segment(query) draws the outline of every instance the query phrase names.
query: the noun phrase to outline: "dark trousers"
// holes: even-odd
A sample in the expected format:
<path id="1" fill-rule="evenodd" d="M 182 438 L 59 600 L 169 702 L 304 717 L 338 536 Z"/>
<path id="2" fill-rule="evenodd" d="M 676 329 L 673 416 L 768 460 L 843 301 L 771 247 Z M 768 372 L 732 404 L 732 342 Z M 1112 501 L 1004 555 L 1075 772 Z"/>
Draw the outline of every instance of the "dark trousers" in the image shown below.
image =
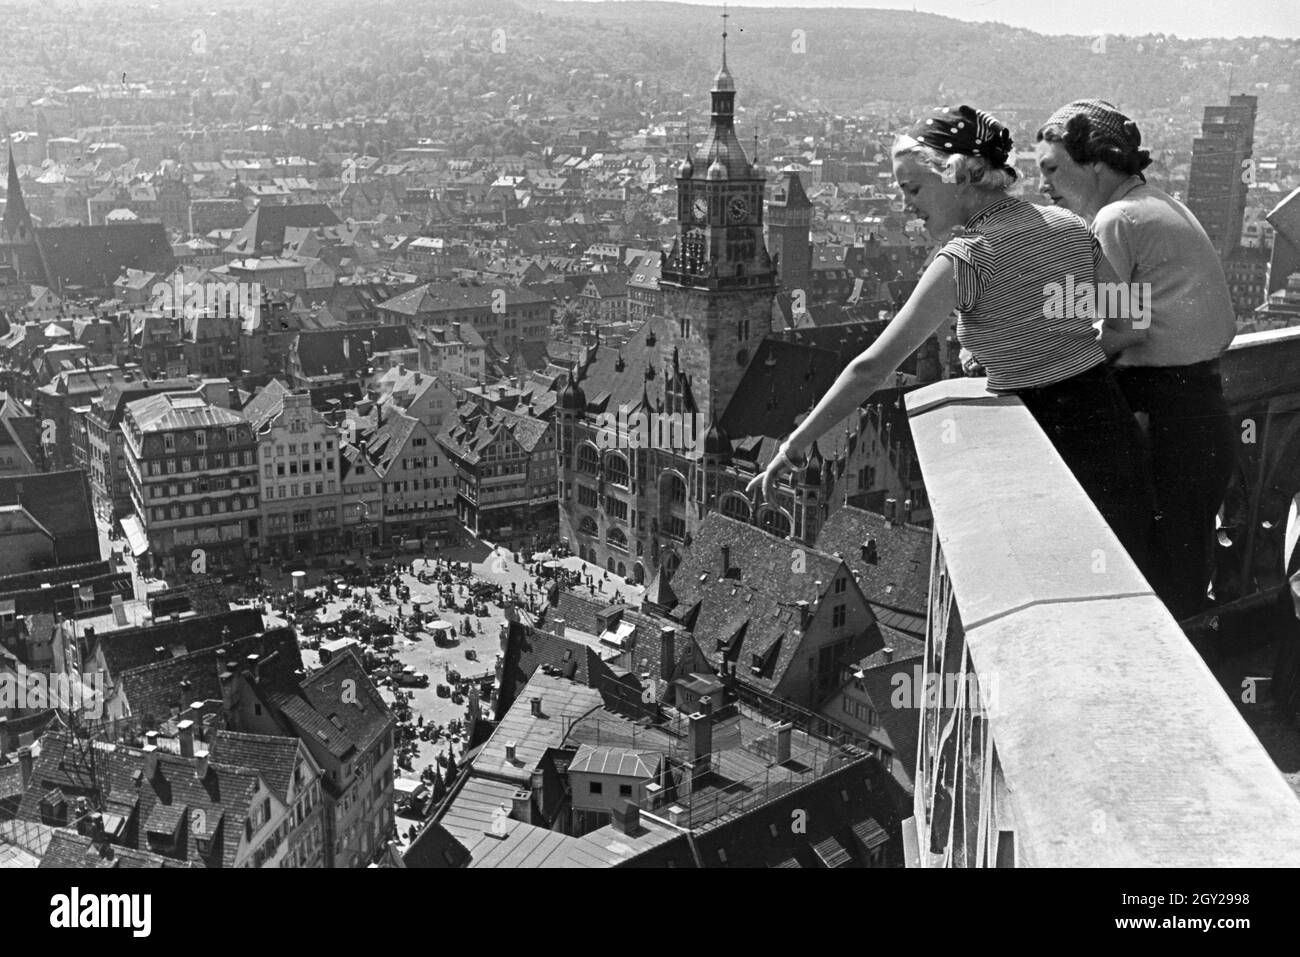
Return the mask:
<path id="1" fill-rule="evenodd" d="M 1062 382 L 1016 392 L 1135 563 L 1148 579 L 1151 565 L 1149 545 L 1155 498 L 1142 432 L 1109 366 L 1102 364 Z"/>
<path id="2" fill-rule="evenodd" d="M 1178 621 L 1184 620 L 1208 609 L 1207 588 L 1212 576 L 1216 537 L 1215 519 L 1227 491 L 1236 456 L 1237 436 L 1223 393 L 1216 361 L 1191 366 L 1173 367 L 1117 367 L 1116 377 L 1132 409 L 1149 415 L 1148 442 L 1157 506 L 1151 541 L 1152 572 L 1148 577 L 1155 591 Z"/>

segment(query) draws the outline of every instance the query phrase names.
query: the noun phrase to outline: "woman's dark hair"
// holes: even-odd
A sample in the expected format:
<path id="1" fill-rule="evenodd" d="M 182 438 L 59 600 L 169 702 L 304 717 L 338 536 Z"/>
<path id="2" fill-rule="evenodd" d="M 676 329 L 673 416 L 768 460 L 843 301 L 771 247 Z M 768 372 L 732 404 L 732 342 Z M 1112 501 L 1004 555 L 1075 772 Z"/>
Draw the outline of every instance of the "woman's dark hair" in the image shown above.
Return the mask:
<path id="1" fill-rule="evenodd" d="M 1038 131 L 1036 141 L 1060 142 L 1073 161 L 1082 164 L 1101 162 L 1121 173 L 1141 176 L 1143 171 L 1152 161 L 1149 150 L 1136 145 L 1140 140 L 1140 132 L 1131 120 L 1124 120 L 1122 137 L 1098 128 L 1086 113 L 1080 112 L 1072 115 L 1065 124 L 1051 123 Z"/>

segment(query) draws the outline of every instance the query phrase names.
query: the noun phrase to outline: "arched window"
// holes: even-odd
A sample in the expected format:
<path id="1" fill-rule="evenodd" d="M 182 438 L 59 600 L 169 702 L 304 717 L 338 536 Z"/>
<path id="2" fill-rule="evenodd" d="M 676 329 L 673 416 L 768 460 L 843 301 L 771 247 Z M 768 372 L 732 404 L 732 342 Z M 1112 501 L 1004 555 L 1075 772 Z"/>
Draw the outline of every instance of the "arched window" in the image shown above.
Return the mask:
<path id="1" fill-rule="evenodd" d="M 589 516 L 584 516 L 581 521 L 579 527 L 580 532 L 587 535 L 594 535 L 598 534 L 598 529 L 595 521 Z"/>
<path id="2" fill-rule="evenodd" d="M 679 474 L 672 472 L 663 473 L 661 488 L 661 501 L 665 500 L 675 503 L 685 502 L 687 489 L 684 481 Z"/>
<path id="3" fill-rule="evenodd" d="M 629 483 L 629 468 L 626 458 L 619 452 L 609 452 L 605 458 L 606 476 L 608 481 L 614 484 L 626 487 Z"/>
<path id="4" fill-rule="evenodd" d="M 579 447 L 578 456 L 578 471 L 594 476 L 599 474 L 599 454 L 595 448 L 589 444 L 584 444 Z"/>
<path id="5" fill-rule="evenodd" d="M 607 541 L 611 546 L 626 550 L 627 546 L 627 538 L 623 531 L 616 527 L 612 527 L 607 533 Z"/>
<path id="6" fill-rule="evenodd" d="M 750 510 L 748 501 L 741 495 L 737 493 L 728 493 L 723 495 L 720 504 L 720 510 L 723 515 L 740 521 L 749 522 L 750 518 Z"/>

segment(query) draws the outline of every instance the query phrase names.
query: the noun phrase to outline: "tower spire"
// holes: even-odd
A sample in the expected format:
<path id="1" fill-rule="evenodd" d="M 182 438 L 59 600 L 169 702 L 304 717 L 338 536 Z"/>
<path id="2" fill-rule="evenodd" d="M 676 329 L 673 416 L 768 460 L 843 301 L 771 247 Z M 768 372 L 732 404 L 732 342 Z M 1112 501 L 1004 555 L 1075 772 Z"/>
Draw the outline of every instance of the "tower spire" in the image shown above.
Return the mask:
<path id="1" fill-rule="evenodd" d="M 722 39 L 722 70 L 727 71 L 726 53 L 727 27 L 727 20 L 729 16 L 727 12 L 727 6 L 724 0 L 723 7 L 723 12 L 721 16 L 723 22 Z"/>
<path id="2" fill-rule="evenodd" d="M 10 241 L 27 238 L 31 232 L 32 226 L 31 219 L 23 198 L 16 164 L 11 142 L 8 146 L 8 170 L 5 214 L 0 229 L 6 239 Z"/>

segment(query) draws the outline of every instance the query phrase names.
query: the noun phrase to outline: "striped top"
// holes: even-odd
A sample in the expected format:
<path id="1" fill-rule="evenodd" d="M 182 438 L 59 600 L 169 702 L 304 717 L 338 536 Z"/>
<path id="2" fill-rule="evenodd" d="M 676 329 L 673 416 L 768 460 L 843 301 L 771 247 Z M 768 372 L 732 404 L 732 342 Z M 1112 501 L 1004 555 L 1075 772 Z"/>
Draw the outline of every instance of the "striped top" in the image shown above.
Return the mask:
<path id="1" fill-rule="evenodd" d="M 968 221 L 962 234 L 948 241 L 937 253 L 953 262 L 957 283 L 958 340 L 987 371 L 990 390 L 1011 391 L 1062 382 L 1107 360 L 1093 325 L 1091 301 L 1076 300 L 1077 290 L 1090 289 L 1101 253 L 1084 220 L 1063 209 L 1035 205 L 1010 196 L 985 208 Z"/>

